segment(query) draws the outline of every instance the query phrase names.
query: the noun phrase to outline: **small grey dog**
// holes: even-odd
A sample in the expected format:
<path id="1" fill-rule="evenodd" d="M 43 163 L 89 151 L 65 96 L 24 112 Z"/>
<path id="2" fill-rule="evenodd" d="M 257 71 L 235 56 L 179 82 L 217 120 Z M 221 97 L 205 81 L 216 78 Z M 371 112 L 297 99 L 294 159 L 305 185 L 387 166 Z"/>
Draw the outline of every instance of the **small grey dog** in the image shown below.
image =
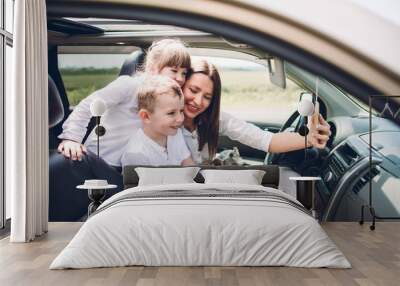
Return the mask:
<path id="1" fill-rule="evenodd" d="M 216 155 L 217 156 L 213 159 L 212 164 L 217 166 L 226 165 L 246 165 L 240 155 L 239 150 L 236 146 L 231 149 L 225 150 Z"/>

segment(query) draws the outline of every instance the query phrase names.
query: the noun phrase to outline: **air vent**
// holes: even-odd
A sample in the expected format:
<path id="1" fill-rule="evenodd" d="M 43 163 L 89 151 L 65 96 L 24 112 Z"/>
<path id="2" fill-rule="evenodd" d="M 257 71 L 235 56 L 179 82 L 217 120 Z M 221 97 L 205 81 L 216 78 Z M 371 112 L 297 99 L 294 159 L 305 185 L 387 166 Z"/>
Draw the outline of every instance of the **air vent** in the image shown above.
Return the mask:
<path id="1" fill-rule="evenodd" d="M 378 166 L 371 168 L 371 175 L 373 176 L 370 176 L 370 172 L 367 172 L 364 176 L 360 178 L 353 188 L 353 192 L 356 194 L 371 180 L 377 175 L 380 173 L 379 168 Z"/>
<path id="2" fill-rule="evenodd" d="M 345 171 L 345 167 L 344 166 L 338 158 L 334 155 L 333 155 L 331 159 L 330 166 L 331 169 L 337 178 L 341 177 Z"/>

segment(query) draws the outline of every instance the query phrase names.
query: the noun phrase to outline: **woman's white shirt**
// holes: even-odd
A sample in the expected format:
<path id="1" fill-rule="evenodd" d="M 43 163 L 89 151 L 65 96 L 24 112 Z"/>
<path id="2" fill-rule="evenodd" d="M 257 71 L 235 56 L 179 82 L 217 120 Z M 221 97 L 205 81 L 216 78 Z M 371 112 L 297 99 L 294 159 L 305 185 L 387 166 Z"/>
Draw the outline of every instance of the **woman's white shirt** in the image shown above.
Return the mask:
<path id="1" fill-rule="evenodd" d="M 273 133 L 261 129 L 253 124 L 237 118 L 228 113 L 222 112 L 220 114 L 219 131 L 220 135 L 228 136 L 230 139 L 238 141 L 243 144 L 262 151 L 268 152 L 269 147 Z M 186 129 L 183 129 L 183 133 L 185 141 L 192 155 L 192 157 L 195 163 L 199 164 L 209 159 L 207 143 L 200 152 L 199 149 L 197 130 L 191 132 Z"/>
<path id="2" fill-rule="evenodd" d="M 207 143 L 200 152 L 198 149 L 199 149 L 199 145 L 197 129 L 195 131 L 191 132 L 185 128 L 183 126 L 182 128 L 182 133 L 184 137 L 185 142 L 191 154 L 193 160 L 196 164 L 200 164 L 204 161 L 208 160 L 208 150 Z"/>
<path id="3" fill-rule="evenodd" d="M 137 94 L 138 88 L 143 81 L 143 75 L 133 77 L 127 76 L 121 76 L 103 88 L 94 92 L 79 103 L 75 108 L 63 125 L 63 131 L 57 138 L 73 140 L 81 143 L 86 133 L 87 127 L 91 117 L 90 106 L 91 102 L 96 99 L 104 100 L 107 110 L 101 118 L 101 125 L 105 126 L 106 132 L 104 136 L 100 137 L 100 157 L 104 159 L 109 165 L 120 166 L 120 159 L 125 146 L 131 137 L 142 125 L 142 123 L 137 113 Z M 97 136 L 93 129 L 85 143 L 88 150 L 95 153 L 97 152 Z"/>

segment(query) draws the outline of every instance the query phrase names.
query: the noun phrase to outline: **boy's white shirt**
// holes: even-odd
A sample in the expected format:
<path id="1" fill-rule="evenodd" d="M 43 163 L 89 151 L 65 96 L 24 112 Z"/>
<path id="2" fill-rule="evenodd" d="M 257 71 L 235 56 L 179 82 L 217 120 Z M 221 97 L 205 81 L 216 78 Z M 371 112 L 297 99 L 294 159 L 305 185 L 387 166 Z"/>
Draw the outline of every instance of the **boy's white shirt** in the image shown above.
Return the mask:
<path id="1" fill-rule="evenodd" d="M 125 148 L 125 150 L 121 157 L 121 166 L 132 165 L 155 165 L 159 166 L 166 165 L 181 165 L 181 162 L 189 158 L 191 154 L 187 147 L 182 134 L 182 130 L 178 129 L 176 135 L 170 136 L 167 137 L 167 146 L 165 147 L 160 145 L 145 134 L 141 127 L 131 138 Z"/>
<path id="2" fill-rule="evenodd" d="M 103 88 L 94 92 L 79 103 L 75 108 L 63 125 L 63 131 L 57 138 L 73 140 L 77 142 L 81 142 L 86 133 L 87 127 L 92 116 L 90 112 L 90 105 L 92 101 L 98 98 L 105 102 L 107 109 L 105 113 L 101 118 L 101 124 L 106 128 L 106 132 L 104 136 L 100 137 L 100 157 L 104 159 L 108 164 L 115 166 L 120 166 L 121 156 L 125 147 L 134 133 L 143 126 L 138 114 L 138 109 L 137 94 L 138 88 L 143 81 L 143 75 L 134 77 L 126 76 L 121 76 Z M 236 118 L 229 114 L 221 112 L 220 117 L 220 135 L 224 135 L 241 143 L 260 150 L 267 151 L 272 137 L 272 133 L 267 131 L 262 130 L 256 126 Z M 197 163 L 201 163 L 203 160 L 208 159 L 208 149 L 206 145 L 201 151 L 198 151 L 198 138 L 197 131 L 191 132 L 183 129 L 184 140 L 192 155 L 193 160 Z M 97 137 L 93 130 L 86 140 L 85 145 L 89 151 L 97 153 Z"/>

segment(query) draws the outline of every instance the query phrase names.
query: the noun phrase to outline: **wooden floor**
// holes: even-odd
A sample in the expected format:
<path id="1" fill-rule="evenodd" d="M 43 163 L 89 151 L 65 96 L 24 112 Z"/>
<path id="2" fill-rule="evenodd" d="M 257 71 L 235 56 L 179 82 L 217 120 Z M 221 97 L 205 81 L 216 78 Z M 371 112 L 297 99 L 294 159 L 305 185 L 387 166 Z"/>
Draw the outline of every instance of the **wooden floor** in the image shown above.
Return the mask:
<path id="1" fill-rule="evenodd" d="M 23 244 L 9 243 L 8 237 L 0 241 L 0 286 L 35 285 L 66 285 L 70 286 L 79 285 L 165 285 L 169 286 L 190 285 L 285 285 L 400 285 L 400 222 L 379 222 L 375 231 L 370 231 L 367 225 L 360 226 L 356 223 L 326 223 L 323 227 L 352 264 L 353 268 L 348 270 L 338 269 L 314 269 L 279 267 L 130 267 L 75 270 L 48 270 L 50 263 L 69 241 L 80 227 L 82 223 L 50 223 L 48 234 L 31 243 Z"/>

